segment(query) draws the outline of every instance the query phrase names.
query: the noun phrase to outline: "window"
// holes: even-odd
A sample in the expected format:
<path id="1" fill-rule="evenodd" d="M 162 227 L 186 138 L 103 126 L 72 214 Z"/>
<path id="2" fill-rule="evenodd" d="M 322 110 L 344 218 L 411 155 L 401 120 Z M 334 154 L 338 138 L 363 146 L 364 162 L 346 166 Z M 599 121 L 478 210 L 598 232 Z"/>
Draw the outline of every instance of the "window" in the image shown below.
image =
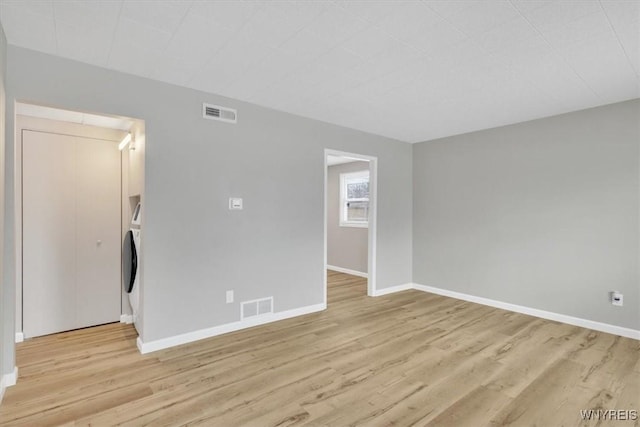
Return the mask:
<path id="1" fill-rule="evenodd" d="M 340 226 L 353 227 L 368 227 L 369 205 L 369 171 L 363 171 L 351 173 L 342 173 L 340 176 Z"/>

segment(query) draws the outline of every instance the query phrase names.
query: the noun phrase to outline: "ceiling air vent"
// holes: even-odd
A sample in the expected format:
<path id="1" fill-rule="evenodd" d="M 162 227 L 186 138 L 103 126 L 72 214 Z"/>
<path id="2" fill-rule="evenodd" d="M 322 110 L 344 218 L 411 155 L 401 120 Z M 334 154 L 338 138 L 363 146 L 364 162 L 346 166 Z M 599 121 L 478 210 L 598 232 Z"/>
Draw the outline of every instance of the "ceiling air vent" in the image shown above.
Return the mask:
<path id="1" fill-rule="evenodd" d="M 237 123 L 237 110 L 232 109 L 211 104 L 203 103 L 203 117 L 209 119 L 223 121 L 233 123 Z"/>

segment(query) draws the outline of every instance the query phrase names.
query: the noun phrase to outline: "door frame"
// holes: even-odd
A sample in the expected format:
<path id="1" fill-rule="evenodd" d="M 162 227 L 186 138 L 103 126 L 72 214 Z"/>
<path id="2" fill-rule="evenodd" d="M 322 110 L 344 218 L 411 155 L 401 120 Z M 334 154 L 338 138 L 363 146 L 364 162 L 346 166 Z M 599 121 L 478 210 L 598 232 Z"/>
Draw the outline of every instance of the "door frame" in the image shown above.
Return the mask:
<path id="1" fill-rule="evenodd" d="M 18 118 L 16 113 L 14 124 L 14 199 L 15 203 L 14 207 L 15 263 L 15 276 L 16 296 L 15 305 L 16 309 L 15 314 L 16 329 L 15 338 L 16 343 L 22 342 L 24 338 L 23 277 L 23 252 L 22 229 L 23 225 L 22 216 L 22 139 L 23 130 L 29 131 L 58 134 L 103 140 L 118 143 L 126 132 L 120 130 L 98 127 L 63 121 L 55 121 L 57 125 L 62 126 L 64 131 L 52 131 L 53 122 L 48 120 L 35 117 L 25 116 L 31 123 L 27 123 L 23 126 L 18 124 Z M 123 166 L 121 160 L 120 184 L 121 200 L 122 204 L 122 170 Z M 99 131 L 99 136 L 94 133 Z M 122 305 L 119 310 L 122 312 Z"/>
<path id="2" fill-rule="evenodd" d="M 22 263 L 21 275 L 22 279 L 22 325 L 23 339 L 119 321 L 122 313 L 122 287 L 112 280 L 117 271 L 117 277 L 121 278 L 121 268 L 122 250 L 121 246 L 122 222 L 122 155 L 117 149 L 118 140 L 100 133 L 110 133 L 97 131 L 92 135 L 76 135 L 62 128 L 65 124 L 57 123 L 58 129 L 42 130 L 21 129 L 21 139 L 20 152 L 22 176 L 21 189 L 21 232 L 20 237 L 22 249 L 21 257 Z M 97 180 L 98 184 L 108 186 L 110 202 L 98 210 L 103 214 L 108 215 L 103 218 L 107 227 L 101 230 L 105 233 L 99 235 L 109 241 L 108 257 L 103 259 L 108 262 L 110 267 L 104 272 L 108 280 L 100 282 L 103 286 L 93 287 L 89 284 L 81 287 L 76 276 L 75 286 L 55 291 L 52 296 L 60 297 L 64 291 L 64 302 L 55 305 L 47 304 L 43 306 L 33 305 L 31 297 L 47 291 L 48 286 L 41 287 L 46 276 L 39 276 L 41 280 L 25 282 L 25 274 L 33 270 L 25 270 L 25 260 L 29 259 L 25 250 L 25 238 L 30 229 L 25 226 L 26 201 L 35 202 L 46 200 L 48 196 L 42 193 L 38 196 L 25 199 L 27 189 L 35 189 L 40 185 L 25 187 L 25 165 L 32 161 L 42 161 L 42 150 L 48 151 L 52 157 L 44 162 L 49 167 L 59 150 L 70 150 L 63 159 L 73 158 L 73 169 L 68 169 L 72 175 L 65 174 L 67 182 L 63 186 L 67 190 L 73 181 L 82 182 Z M 87 230 L 93 230 L 95 225 L 94 221 L 84 222 L 80 218 L 88 219 L 77 210 L 78 201 L 82 199 L 79 191 L 85 191 L 84 195 L 95 194 L 95 188 L 91 186 L 80 187 L 84 190 L 75 189 L 70 199 L 60 199 L 56 197 L 57 203 L 63 201 L 66 226 L 73 226 L 77 232 L 79 225 Z M 100 157 L 104 154 L 109 160 L 108 168 L 102 173 L 95 174 L 93 167 L 86 168 L 86 163 L 81 158 L 83 151 L 87 156 L 87 160 L 96 156 Z M 77 299 L 98 303 L 103 300 L 95 298 L 96 292 L 107 292 L 109 304 L 96 307 L 97 316 L 91 314 L 95 310 L 87 310 L 83 304 L 77 306 Z M 53 307 L 56 313 L 68 313 L 61 324 L 48 322 L 56 318 L 41 314 Z M 75 274 L 95 274 L 95 270 L 86 268 L 83 262 L 78 263 L 80 258 L 75 258 Z M 30 219 L 37 223 L 41 216 L 37 210 L 29 209 Z M 41 244 L 46 244 L 50 240 L 30 239 L 32 250 Z M 43 175 L 31 166 L 31 170 L 39 180 L 47 180 L 50 174 Z M 84 252 L 77 252 L 77 240 L 73 241 L 73 249 L 63 251 L 79 255 Z M 51 190 L 56 193 L 63 192 L 61 187 L 57 186 Z M 77 175 L 79 170 L 84 170 L 88 175 Z M 116 305 L 111 302 L 117 297 L 118 301 L 116 317 Z M 85 240 L 84 244 L 93 245 L 94 242 Z M 68 206 L 75 206 L 71 212 L 67 211 Z M 76 315 L 68 318 L 70 310 Z M 68 279 L 56 283 L 69 283 Z M 34 141 L 35 147 L 27 142 Z M 118 229 L 118 237 L 113 233 Z M 62 242 L 55 238 L 52 242 Z M 69 241 L 65 236 L 62 241 Z M 72 304 L 73 309 L 65 304 Z M 38 269 L 34 263 L 31 267 Z M 77 235 L 88 237 L 82 233 Z M 70 213 L 76 216 L 69 217 Z M 58 160 L 53 161 L 54 166 Z"/>
<path id="3" fill-rule="evenodd" d="M 331 149 L 324 149 L 324 203 L 323 215 L 324 239 L 324 266 L 323 273 L 324 295 L 323 299 L 325 307 L 327 306 L 327 289 L 328 285 L 327 281 L 328 253 L 327 225 L 328 217 L 328 156 L 350 157 L 356 160 L 369 161 L 369 166 L 370 204 L 368 229 L 367 292 L 367 296 L 375 296 L 377 291 L 376 281 L 377 277 L 376 265 L 377 255 L 377 175 L 378 158 L 374 156 L 353 153 Z"/>

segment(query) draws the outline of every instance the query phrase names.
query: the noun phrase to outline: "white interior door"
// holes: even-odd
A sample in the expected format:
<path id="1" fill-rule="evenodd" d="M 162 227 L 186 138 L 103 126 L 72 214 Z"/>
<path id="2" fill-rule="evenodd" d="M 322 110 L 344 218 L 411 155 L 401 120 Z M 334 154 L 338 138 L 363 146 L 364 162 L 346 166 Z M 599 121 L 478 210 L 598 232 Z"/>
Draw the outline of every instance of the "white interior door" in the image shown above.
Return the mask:
<path id="1" fill-rule="evenodd" d="M 22 137 L 23 250 L 23 331 L 26 338 L 117 321 L 120 315 L 120 156 L 116 142 L 88 138 L 24 130 Z"/>

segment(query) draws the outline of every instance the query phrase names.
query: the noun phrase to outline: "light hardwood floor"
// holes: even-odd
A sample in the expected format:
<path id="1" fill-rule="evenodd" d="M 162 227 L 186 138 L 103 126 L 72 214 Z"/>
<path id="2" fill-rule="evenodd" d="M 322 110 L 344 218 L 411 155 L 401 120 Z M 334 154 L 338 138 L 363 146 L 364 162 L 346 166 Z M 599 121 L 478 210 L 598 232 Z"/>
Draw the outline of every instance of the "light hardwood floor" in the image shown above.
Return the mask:
<path id="1" fill-rule="evenodd" d="M 408 291 L 376 298 L 367 297 L 365 279 L 329 271 L 329 308 L 324 312 L 291 319 L 145 355 L 138 355 L 133 327 L 115 324 L 33 339 L 18 345 L 19 382 L 7 391 L 0 409 L 0 424 L 36 426 L 185 425 L 220 426 L 345 426 L 349 425 L 382 426 L 473 426 L 494 425 L 559 426 L 596 425 L 639 426 L 639 421 L 581 422 L 580 409 L 640 409 L 640 342 L 634 340 L 416 291 Z"/>

